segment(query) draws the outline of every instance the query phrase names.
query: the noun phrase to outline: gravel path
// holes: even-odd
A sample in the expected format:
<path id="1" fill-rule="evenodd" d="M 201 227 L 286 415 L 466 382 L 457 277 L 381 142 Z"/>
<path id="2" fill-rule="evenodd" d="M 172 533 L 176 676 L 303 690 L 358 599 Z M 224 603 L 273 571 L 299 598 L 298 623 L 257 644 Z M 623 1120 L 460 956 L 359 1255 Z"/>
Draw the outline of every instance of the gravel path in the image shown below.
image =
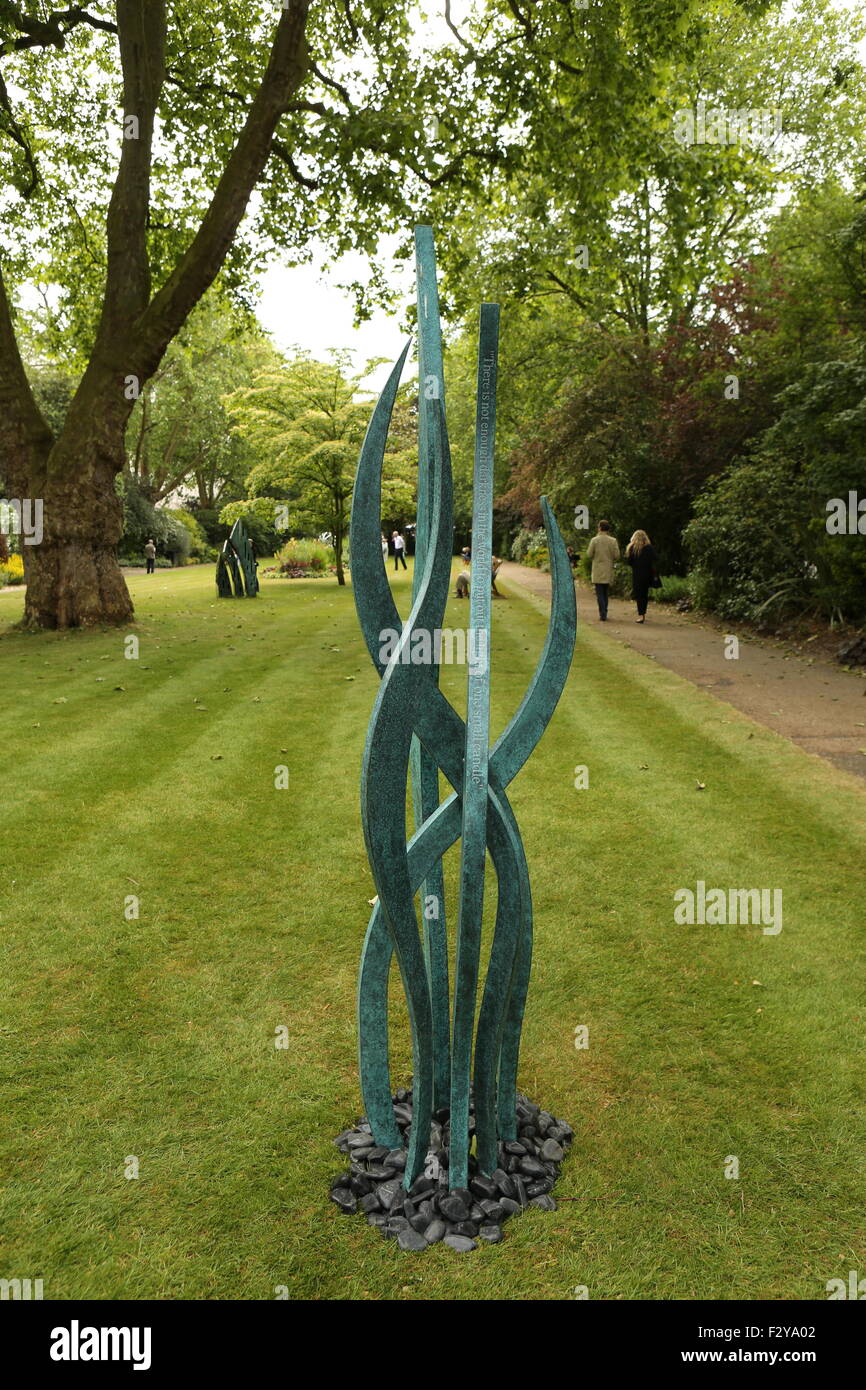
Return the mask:
<path id="1" fill-rule="evenodd" d="M 726 630 L 706 619 L 680 613 L 668 605 L 650 604 L 646 624 L 635 623 L 636 609 L 631 600 L 611 599 L 608 623 L 599 624 L 594 594 L 588 585 L 578 583 L 579 622 L 589 624 L 609 638 L 621 642 L 714 694 L 717 698 L 833 764 L 861 778 L 866 778 L 866 672 L 850 673 L 820 656 L 807 657 L 794 652 L 788 643 L 771 638 L 739 637 L 739 658 L 725 658 Z M 497 578 L 541 596 L 550 596 L 550 575 L 506 561 Z"/>

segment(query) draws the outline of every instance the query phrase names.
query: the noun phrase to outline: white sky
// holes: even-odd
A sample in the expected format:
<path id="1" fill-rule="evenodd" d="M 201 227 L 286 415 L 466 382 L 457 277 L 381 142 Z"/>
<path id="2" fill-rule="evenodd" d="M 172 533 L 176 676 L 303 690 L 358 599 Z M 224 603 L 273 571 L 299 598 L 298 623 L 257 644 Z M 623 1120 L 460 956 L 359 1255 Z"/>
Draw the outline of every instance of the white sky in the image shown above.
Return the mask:
<path id="1" fill-rule="evenodd" d="M 264 327 L 272 334 L 277 348 L 291 355 L 292 349 L 301 348 L 322 361 L 335 349 L 350 351 L 355 370 L 362 370 L 367 361 L 375 357 L 385 357 L 392 363 L 400 355 L 406 335 L 401 329 L 401 317 L 406 305 L 414 299 L 414 267 L 411 263 L 396 282 L 400 289 L 401 311 L 392 315 L 378 309 L 369 321 L 355 326 L 353 297 L 338 288 L 338 284 L 369 276 L 369 263 L 365 257 L 355 254 L 345 257 L 326 273 L 322 271 L 326 253 L 320 249 L 312 265 L 297 267 L 275 266 L 266 273 L 257 314 Z M 384 365 L 370 376 L 369 385 L 374 389 L 382 389 L 390 367 Z M 383 260 L 387 265 L 391 258 L 383 254 Z"/>

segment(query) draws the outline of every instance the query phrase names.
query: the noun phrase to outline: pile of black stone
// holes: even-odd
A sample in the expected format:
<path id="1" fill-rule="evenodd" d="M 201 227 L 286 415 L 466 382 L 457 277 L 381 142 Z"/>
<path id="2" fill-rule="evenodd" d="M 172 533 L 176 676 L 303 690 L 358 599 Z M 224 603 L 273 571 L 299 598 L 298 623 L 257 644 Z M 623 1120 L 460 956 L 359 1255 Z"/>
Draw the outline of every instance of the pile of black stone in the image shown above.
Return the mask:
<path id="1" fill-rule="evenodd" d="M 332 1183 L 329 1197 L 348 1215 L 361 1210 L 386 1238 L 396 1239 L 403 1250 L 420 1251 L 440 1241 L 461 1253 L 477 1249 L 477 1242 L 499 1243 L 505 1221 L 531 1206 L 552 1212 L 557 1205 L 551 1193 L 574 1134 L 571 1128 L 522 1095 L 517 1097 L 517 1139 L 500 1144 L 499 1165 L 490 1177 L 480 1174 L 475 1156 L 470 1156 L 468 1187 L 448 1190 L 449 1137 L 449 1110 L 435 1111 L 425 1170 L 406 1192 L 403 1183 L 407 1151 L 376 1146 L 366 1117 L 337 1137 L 334 1144 L 353 1161 L 349 1170 L 338 1175 Z M 398 1089 L 393 1098 L 395 1120 L 405 1140 L 412 1118 L 412 1090 Z M 474 1119 L 470 1117 L 470 1133 L 474 1128 Z"/>

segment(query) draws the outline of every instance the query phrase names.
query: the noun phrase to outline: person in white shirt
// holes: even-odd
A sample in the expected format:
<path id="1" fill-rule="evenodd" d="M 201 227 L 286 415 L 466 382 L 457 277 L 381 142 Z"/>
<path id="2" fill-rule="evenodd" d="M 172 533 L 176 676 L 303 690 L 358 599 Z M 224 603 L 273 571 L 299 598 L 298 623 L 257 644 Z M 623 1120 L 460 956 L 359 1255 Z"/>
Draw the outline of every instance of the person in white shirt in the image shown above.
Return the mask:
<path id="1" fill-rule="evenodd" d="M 394 530 L 392 536 L 392 540 L 394 551 L 394 567 L 396 572 L 400 563 L 402 563 L 403 569 L 407 569 L 405 558 L 405 542 L 403 536 L 398 530 Z"/>
<path id="2" fill-rule="evenodd" d="M 388 542 L 384 534 L 382 534 L 381 539 L 383 562 L 387 562 L 388 550 Z"/>

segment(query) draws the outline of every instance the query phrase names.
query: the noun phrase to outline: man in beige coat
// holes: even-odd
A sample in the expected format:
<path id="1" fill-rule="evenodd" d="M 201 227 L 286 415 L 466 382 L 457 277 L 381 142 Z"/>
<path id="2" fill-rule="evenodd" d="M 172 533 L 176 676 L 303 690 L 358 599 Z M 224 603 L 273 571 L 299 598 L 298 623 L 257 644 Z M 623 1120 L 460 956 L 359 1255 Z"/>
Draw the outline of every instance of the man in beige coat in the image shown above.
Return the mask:
<path id="1" fill-rule="evenodd" d="M 606 520 L 601 520 L 598 524 L 598 533 L 590 542 L 586 554 L 592 562 L 591 580 L 595 588 L 599 612 L 599 618 L 601 622 L 607 621 L 609 589 L 614 577 L 614 567 L 620 556 L 620 549 L 617 541 L 610 533 L 610 523 Z"/>

